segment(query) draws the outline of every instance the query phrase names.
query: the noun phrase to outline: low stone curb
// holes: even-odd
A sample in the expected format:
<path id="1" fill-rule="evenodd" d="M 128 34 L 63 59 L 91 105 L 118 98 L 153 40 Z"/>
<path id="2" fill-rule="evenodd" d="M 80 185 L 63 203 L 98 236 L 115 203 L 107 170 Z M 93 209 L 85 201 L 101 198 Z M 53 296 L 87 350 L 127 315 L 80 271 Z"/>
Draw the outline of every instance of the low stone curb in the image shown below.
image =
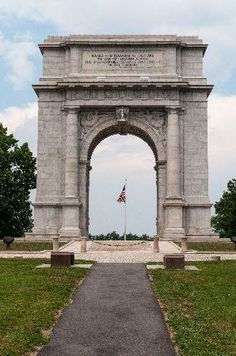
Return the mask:
<path id="1" fill-rule="evenodd" d="M 73 265 L 72 265 L 68 268 L 84 268 L 89 269 L 94 265 L 92 264 L 75 264 Z M 41 265 L 34 267 L 36 268 L 51 268 L 51 264 L 43 264 Z M 55 267 L 57 268 L 59 267 L 60 269 L 60 266 Z"/>
<path id="2" fill-rule="evenodd" d="M 199 271 L 199 268 L 195 267 L 197 266 L 193 266 L 189 265 L 191 266 L 185 266 L 184 269 L 169 269 L 167 270 L 172 270 L 187 271 Z M 156 264 L 158 265 L 146 265 L 146 268 L 149 270 L 162 269 L 166 269 L 164 265 L 160 264 Z"/>

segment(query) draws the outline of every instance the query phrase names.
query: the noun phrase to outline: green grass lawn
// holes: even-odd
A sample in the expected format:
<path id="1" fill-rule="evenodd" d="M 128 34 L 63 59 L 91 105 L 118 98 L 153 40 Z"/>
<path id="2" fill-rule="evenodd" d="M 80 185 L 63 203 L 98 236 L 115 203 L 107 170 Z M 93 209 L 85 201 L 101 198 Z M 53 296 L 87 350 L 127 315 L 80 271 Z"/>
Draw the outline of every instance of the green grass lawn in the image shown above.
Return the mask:
<path id="1" fill-rule="evenodd" d="M 188 250 L 208 251 L 234 251 L 236 252 L 234 245 L 234 243 L 220 242 L 188 242 L 187 244 Z"/>
<path id="2" fill-rule="evenodd" d="M 22 355 L 35 349 L 35 345 L 47 343 L 48 331 L 53 325 L 57 317 L 59 311 L 63 309 L 70 301 L 72 294 L 76 289 L 80 280 L 86 275 L 87 270 L 75 268 L 57 268 L 35 269 L 36 266 L 48 261 L 26 259 L 22 260 L 4 259 L 0 259 L 0 356 L 7 356 Z"/>
<path id="3" fill-rule="evenodd" d="M 19 241 L 15 240 L 11 245 L 10 251 L 36 251 L 51 250 L 53 249 L 53 245 L 52 242 L 37 242 Z M 5 251 L 6 249 L 6 245 L 2 242 L 4 241 L 0 241 L 0 251 Z M 60 241 L 59 245 L 62 246 L 66 243 Z"/>
<path id="4" fill-rule="evenodd" d="M 193 263 L 200 268 L 200 271 L 157 270 L 149 271 L 153 279 L 154 290 L 168 319 L 167 323 L 171 329 L 171 333 L 179 349 L 180 355 L 193 356 L 215 355 L 224 356 L 236 355 L 236 261 L 223 261 L 219 262 L 197 262 Z"/>

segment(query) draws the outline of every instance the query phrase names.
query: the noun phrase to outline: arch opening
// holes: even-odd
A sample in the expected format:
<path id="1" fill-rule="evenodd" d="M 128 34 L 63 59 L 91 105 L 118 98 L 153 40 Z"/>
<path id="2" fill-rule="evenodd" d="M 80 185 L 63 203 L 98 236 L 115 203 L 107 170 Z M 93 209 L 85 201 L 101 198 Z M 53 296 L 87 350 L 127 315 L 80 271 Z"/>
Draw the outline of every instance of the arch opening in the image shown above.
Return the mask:
<path id="1" fill-rule="evenodd" d="M 88 158 L 93 169 L 89 173 L 89 177 L 88 198 L 88 208 L 89 224 L 88 229 L 91 235 L 116 231 L 122 236 L 124 232 L 124 206 L 118 203 L 117 199 L 126 178 L 127 180 L 127 233 L 131 233 L 139 235 L 147 234 L 152 236 L 156 233 L 157 199 L 156 173 L 154 168 L 156 161 L 157 154 L 154 155 L 154 147 L 150 148 L 151 140 L 147 145 L 147 141 L 142 138 L 133 131 L 125 136 L 117 134 L 116 130 L 105 130 L 95 138 L 90 147 Z"/>
<path id="2" fill-rule="evenodd" d="M 135 126 L 129 124 L 125 124 L 125 128 L 118 125 L 114 125 L 104 129 L 99 132 L 93 139 L 90 144 L 88 151 L 88 155 L 87 159 L 90 160 L 92 156 L 94 150 L 96 149 L 97 145 L 105 139 L 113 135 L 132 135 L 137 137 L 146 142 L 152 151 L 156 160 L 158 159 L 158 155 L 155 144 L 152 139 L 146 132 L 139 128 Z"/>

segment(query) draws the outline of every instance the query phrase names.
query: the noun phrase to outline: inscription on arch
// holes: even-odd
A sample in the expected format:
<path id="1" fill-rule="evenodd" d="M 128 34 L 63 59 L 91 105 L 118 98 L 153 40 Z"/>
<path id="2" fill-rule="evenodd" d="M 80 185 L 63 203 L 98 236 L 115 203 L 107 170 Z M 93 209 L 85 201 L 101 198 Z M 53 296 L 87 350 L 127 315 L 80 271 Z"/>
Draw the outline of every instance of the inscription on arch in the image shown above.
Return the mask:
<path id="1" fill-rule="evenodd" d="M 151 49 L 142 51 L 133 49 L 132 50 L 124 48 L 122 50 L 113 48 L 104 50 L 98 49 L 86 50 L 83 52 L 82 67 L 82 71 L 88 72 L 92 71 L 99 72 L 105 71 L 104 72 L 118 71 L 127 72 L 151 71 L 151 72 L 155 71 L 158 73 L 162 73 L 166 72 L 167 65 L 168 65 L 165 53 L 167 52 L 160 48 L 156 50 Z"/>

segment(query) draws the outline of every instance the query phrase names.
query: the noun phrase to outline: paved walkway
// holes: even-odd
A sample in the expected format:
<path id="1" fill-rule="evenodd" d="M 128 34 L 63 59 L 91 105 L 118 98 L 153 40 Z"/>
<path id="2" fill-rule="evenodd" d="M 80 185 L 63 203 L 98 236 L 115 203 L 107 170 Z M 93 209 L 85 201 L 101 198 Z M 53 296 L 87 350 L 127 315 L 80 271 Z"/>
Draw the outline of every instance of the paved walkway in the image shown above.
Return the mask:
<path id="1" fill-rule="evenodd" d="M 172 356 L 176 355 L 169 336 L 160 308 L 155 299 L 147 274 L 145 266 L 141 264 L 110 264 L 106 263 L 93 266 L 90 273 L 78 290 L 72 303 L 65 311 L 55 327 L 53 335 L 49 342 L 38 355 L 44 356 L 110 356 Z"/>
<path id="2" fill-rule="evenodd" d="M 87 253 L 97 254 L 99 252 L 136 252 L 140 251 L 144 252 L 145 251 L 149 253 L 153 251 L 153 242 L 145 241 L 87 241 Z M 180 248 L 174 243 L 170 241 L 160 241 L 159 246 L 160 252 L 163 254 L 172 253 L 176 253 L 180 252 Z M 65 245 L 60 248 L 61 251 L 67 251 L 76 253 L 80 253 L 80 241 L 72 241 Z"/>

